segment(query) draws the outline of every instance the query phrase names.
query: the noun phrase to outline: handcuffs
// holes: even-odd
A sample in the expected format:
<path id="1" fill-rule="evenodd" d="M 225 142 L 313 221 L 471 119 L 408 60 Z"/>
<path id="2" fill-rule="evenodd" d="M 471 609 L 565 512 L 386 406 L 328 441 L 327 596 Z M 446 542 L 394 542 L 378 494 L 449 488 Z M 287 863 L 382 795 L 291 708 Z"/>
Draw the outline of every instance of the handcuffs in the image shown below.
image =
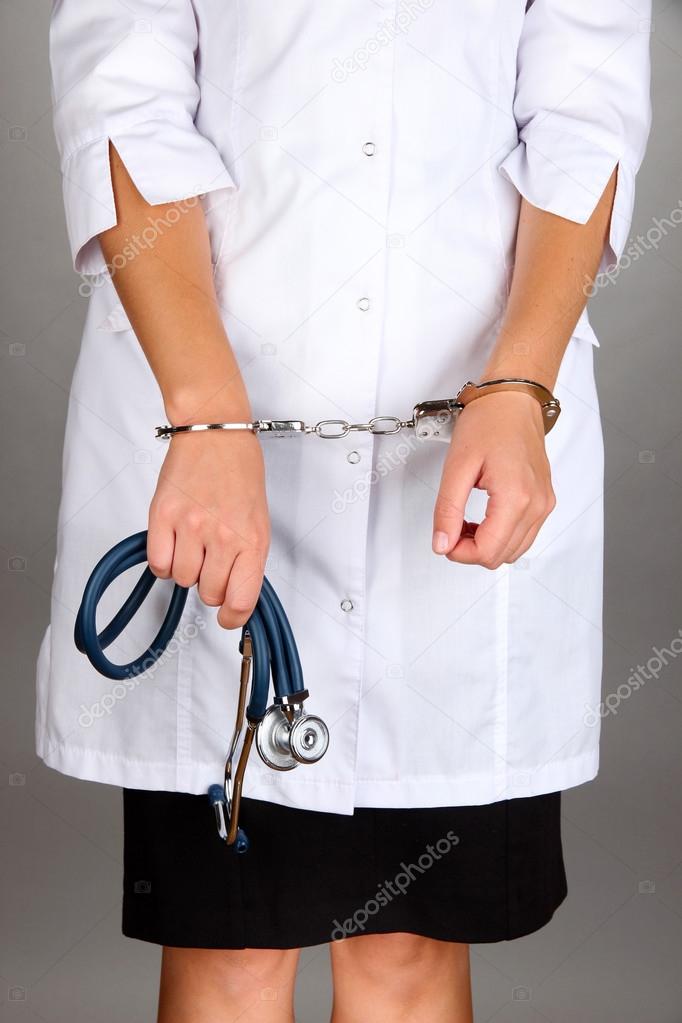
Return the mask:
<path id="1" fill-rule="evenodd" d="M 288 771 L 300 764 L 313 764 L 323 757 L 329 745 L 329 732 L 322 718 L 304 713 L 303 704 L 309 694 L 304 685 L 300 659 L 289 621 L 271 584 L 265 577 L 257 605 L 242 630 L 240 645 L 242 659 L 235 725 L 225 763 L 223 782 L 209 786 L 208 797 L 214 809 L 219 837 L 238 853 L 246 852 L 250 843 L 239 823 L 239 813 L 245 772 L 254 737 L 260 758 L 270 767 L 279 771 Z M 147 671 L 160 658 L 177 629 L 186 603 L 188 588 L 175 584 L 164 621 L 148 649 L 136 659 L 124 665 L 112 663 L 104 652 L 129 623 L 158 579 L 147 565 L 126 601 L 107 626 L 98 633 L 96 623 L 97 606 L 104 592 L 121 573 L 146 560 L 147 531 L 141 531 L 122 540 L 103 556 L 93 570 L 86 584 L 74 627 L 74 644 L 101 674 L 116 680 L 133 678 Z M 267 706 L 271 674 L 275 693 L 272 705 Z"/>
<path id="2" fill-rule="evenodd" d="M 536 399 L 540 404 L 545 434 L 549 433 L 559 417 L 561 405 L 548 388 L 538 382 L 525 378 L 500 378 L 477 384 L 468 380 L 453 398 L 423 401 L 414 406 L 412 418 L 408 420 L 393 416 L 377 416 L 364 423 L 353 423 L 339 419 L 324 419 L 311 426 L 300 420 L 257 419 L 251 422 L 228 422 L 172 426 L 168 424 L 156 427 L 155 436 L 163 441 L 176 434 L 214 430 L 245 431 L 277 437 L 313 434 L 323 439 L 342 439 L 351 432 L 369 432 L 377 436 L 395 435 L 404 429 L 415 429 L 417 437 L 424 438 L 444 439 L 439 428 L 455 421 L 460 412 L 472 401 L 486 394 L 509 390 L 527 393 Z"/>
<path id="3" fill-rule="evenodd" d="M 285 771 L 321 760 L 329 745 L 329 730 L 321 718 L 303 713 L 303 703 L 307 696 L 297 647 L 287 616 L 270 582 L 264 577 L 258 603 L 242 631 L 240 647 L 242 658 L 236 719 L 225 765 L 223 782 L 210 785 L 207 796 L 214 809 L 219 837 L 241 854 L 250 844 L 238 821 L 247 760 L 254 742 L 262 761 L 274 770 Z M 164 621 L 149 648 L 141 656 L 123 666 L 111 662 L 103 652 L 123 631 L 148 595 L 157 578 L 147 565 L 126 601 L 107 626 L 98 633 L 96 623 L 97 606 L 105 590 L 125 570 L 146 561 L 147 531 L 138 532 L 119 542 L 99 560 L 88 579 L 74 626 L 74 643 L 101 674 L 121 681 L 144 673 L 158 660 L 178 628 L 189 590 L 175 583 Z M 560 413 L 560 403 L 542 384 L 523 378 L 507 378 L 476 384 L 468 380 L 454 398 L 421 402 L 414 406 L 411 420 L 381 415 L 361 424 L 330 418 L 309 426 L 300 420 L 259 419 L 249 423 L 214 423 L 156 427 L 156 437 L 165 441 L 174 434 L 212 430 L 245 430 L 279 437 L 312 434 L 324 439 L 340 439 L 355 431 L 366 431 L 378 436 L 395 434 L 411 427 L 419 437 L 441 437 L 441 426 L 454 421 L 467 404 L 486 393 L 508 389 L 529 392 L 541 405 L 545 433 L 549 433 Z M 274 701 L 268 708 L 269 676 L 273 677 Z"/>

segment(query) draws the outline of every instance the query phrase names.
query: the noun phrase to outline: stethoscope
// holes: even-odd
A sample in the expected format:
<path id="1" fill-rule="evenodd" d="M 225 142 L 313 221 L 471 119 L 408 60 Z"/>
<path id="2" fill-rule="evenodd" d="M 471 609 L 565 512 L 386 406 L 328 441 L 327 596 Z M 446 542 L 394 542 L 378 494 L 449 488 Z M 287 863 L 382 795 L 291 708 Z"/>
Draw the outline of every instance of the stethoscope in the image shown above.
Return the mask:
<path id="1" fill-rule="evenodd" d="M 214 808 L 219 836 L 238 853 L 245 852 L 250 844 L 238 821 L 245 772 L 254 739 L 261 759 L 274 770 L 289 771 L 298 765 L 315 763 L 323 757 L 329 745 L 329 731 L 322 718 L 304 713 L 303 703 L 309 694 L 304 685 L 300 658 L 290 623 L 272 584 L 264 577 L 257 605 L 242 631 L 239 647 L 242 658 L 236 719 L 224 769 L 224 780 L 209 787 L 208 798 Z M 98 634 L 96 624 L 97 606 L 107 588 L 126 570 L 146 561 L 147 531 L 141 531 L 122 540 L 103 556 L 93 570 L 85 587 L 74 630 L 75 645 L 101 674 L 118 681 L 135 677 L 147 671 L 161 656 L 177 629 L 187 600 L 188 588 L 175 584 L 164 620 L 155 638 L 143 654 L 126 664 L 118 665 L 109 660 L 103 651 L 117 638 L 139 609 L 157 579 L 147 565 L 124 604 L 105 628 Z M 272 705 L 268 706 L 269 684 L 272 673 L 274 696 Z"/>

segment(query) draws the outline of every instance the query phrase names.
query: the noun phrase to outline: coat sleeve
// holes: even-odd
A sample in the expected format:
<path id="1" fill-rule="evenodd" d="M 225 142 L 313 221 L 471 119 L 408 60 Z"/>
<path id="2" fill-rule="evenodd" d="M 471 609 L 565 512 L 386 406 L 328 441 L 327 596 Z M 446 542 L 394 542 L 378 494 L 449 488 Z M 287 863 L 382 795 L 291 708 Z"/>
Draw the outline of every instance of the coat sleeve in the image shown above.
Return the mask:
<path id="1" fill-rule="evenodd" d="M 79 0 L 53 0 L 49 44 L 56 140 L 60 156 L 67 226 L 75 269 L 82 274 L 98 274 L 106 269 L 97 234 L 117 224 L 108 154 L 109 139 L 114 143 L 139 192 L 151 204 L 172 202 L 223 189 L 234 190 L 237 186 L 215 145 L 197 130 L 195 119 L 200 97 L 195 68 L 198 32 L 192 0 L 138 0 L 134 6 L 115 0 L 97 0 L 92 4 Z"/>
<path id="2" fill-rule="evenodd" d="M 651 123 L 650 94 L 650 62 L 651 0 L 531 0 L 526 12 L 518 52 L 514 112 L 520 141 L 498 168 L 532 205 L 581 224 L 588 221 L 616 165 L 618 174 L 609 238 L 599 268 L 603 273 L 616 263 L 624 251 L 632 220 L 636 174 L 642 162 Z"/>

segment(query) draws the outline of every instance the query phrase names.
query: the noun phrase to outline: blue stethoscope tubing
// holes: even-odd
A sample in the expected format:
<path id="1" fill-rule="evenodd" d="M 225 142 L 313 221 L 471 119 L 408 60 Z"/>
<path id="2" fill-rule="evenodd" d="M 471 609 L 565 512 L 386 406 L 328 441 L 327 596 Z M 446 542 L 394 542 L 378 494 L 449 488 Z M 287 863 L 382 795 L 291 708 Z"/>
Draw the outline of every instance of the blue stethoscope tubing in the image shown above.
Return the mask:
<path id="1" fill-rule="evenodd" d="M 147 560 L 147 531 L 143 530 L 120 541 L 98 561 L 87 582 L 75 622 L 74 639 L 77 648 L 88 657 L 91 664 L 104 676 L 117 680 L 136 677 L 148 670 L 161 656 L 178 628 L 187 600 L 188 588 L 175 584 L 164 620 L 155 638 L 145 652 L 125 665 L 114 664 L 103 651 L 114 642 L 136 614 L 158 578 L 147 565 L 127 599 L 108 625 L 98 633 L 96 622 L 97 607 L 105 591 L 123 572 Z M 258 603 L 241 632 L 251 637 L 253 649 L 253 676 L 249 702 L 246 710 L 247 718 L 254 723 L 262 720 L 267 710 L 270 669 L 276 697 L 285 697 L 304 690 L 302 668 L 291 626 L 277 595 L 269 581 L 264 577 Z"/>

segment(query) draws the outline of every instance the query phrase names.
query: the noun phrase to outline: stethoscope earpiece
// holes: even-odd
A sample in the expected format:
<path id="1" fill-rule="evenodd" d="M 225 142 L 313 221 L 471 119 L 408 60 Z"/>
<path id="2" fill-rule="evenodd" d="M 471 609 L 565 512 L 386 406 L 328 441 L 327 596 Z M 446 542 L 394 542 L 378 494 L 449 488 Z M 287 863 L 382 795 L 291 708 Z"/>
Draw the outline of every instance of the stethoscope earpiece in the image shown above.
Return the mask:
<path id="1" fill-rule="evenodd" d="M 223 784 L 212 784 L 208 791 L 209 802 L 213 805 L 219 836 L 239 854 L 249 849 L 249 840 L 238 822 L 244 777 L 250 751 L 255 738 L 257 751 L 265 764 L 278 771 L 288 771 L 301 764 L 315 763 L 323 757 L 329 745 L 329 730 L 321 718 L 303 713 L 303 702 L 309 695 L 304 686 L 300 659 L 291 627 L 277 594 L 265 577 L 257 605 L 242 631 L 240 646 L 242 661 L 236 719 L 226 760 Z M 168 645 L 180 623 L 189 590 L 176 584 L 162 625 L 149 648 L 139 657 L 124 665 L 112 663 L 103 652 L 129 623 L 157 580 L 147 565 L 126 601 L 108 625 L 98 634 L 96 623 L 97 606 L 103 594 L 115 579 L 129 568 L 146 561 L 147 531 L 141 531 L 121 541 L 102 557 L 93 570 L 86 585 L 74 626 L 74 643 L 100 673 L 112 679 L 121 680 L 143 674 L 154 665 Z M 267 707 L 271 676 L 275 695 L 273 705 Z"/>

